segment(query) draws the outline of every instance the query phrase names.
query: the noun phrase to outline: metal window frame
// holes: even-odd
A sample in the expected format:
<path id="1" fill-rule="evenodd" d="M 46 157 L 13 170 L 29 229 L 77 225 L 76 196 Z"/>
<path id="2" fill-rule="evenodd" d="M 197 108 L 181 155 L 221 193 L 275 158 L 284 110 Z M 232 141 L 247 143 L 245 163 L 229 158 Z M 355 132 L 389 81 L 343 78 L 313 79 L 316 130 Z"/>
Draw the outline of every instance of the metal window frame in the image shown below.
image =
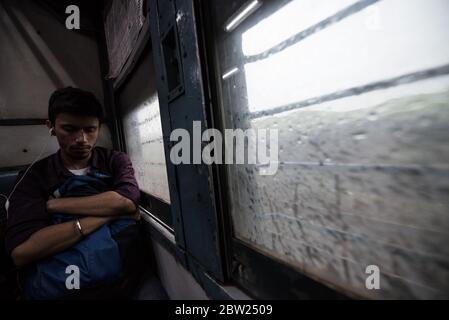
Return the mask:
<path id="1" fill-rule="evenodd" d="M 147 212 L 155 217 L 161 221 L 170 232 L 173 232 L 173 224 L 170 204 L 150 194 L 141 191 L 140 206 Z"/>
<path id="2" fill-rule="evenodd" d="M 172 23 L 165 32 L 161 36 L 161 47 L 163 47 L 163 44 L 170 35 L 171 32 L 174 32 L 174 39 L 176 48 L 175 53 L 177 64 L 179 71 L 179 77 L 180 83 L 175 87 L 169 91 L 168 96 L 168 101 L 170 102 L 175 99 L 179 96 L 184 93 L 184 82 L 183 80 L 184 76 L 182 71 L 183 69 L 179 46 L 180 44 L 178 36 L 177 27 L 175 23 Z M 169 76 L 167 70 L 167 62 L 164 53 L 161 56 L 164 67 L 164 80 L 168 83 Z"/>

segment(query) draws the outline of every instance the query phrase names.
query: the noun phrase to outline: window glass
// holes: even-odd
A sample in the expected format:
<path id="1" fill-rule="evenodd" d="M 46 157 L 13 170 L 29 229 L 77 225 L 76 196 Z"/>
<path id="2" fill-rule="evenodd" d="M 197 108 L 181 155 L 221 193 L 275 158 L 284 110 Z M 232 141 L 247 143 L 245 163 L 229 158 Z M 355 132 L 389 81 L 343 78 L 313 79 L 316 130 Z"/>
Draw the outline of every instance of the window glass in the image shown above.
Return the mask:
<path id="1" fill-rule="evenodd" d="M 152 52 L 147 48 L 142 55 L 141 60 L 136 66 L 134 71 L 120 93 L 119 98 L 122 115 L 126 145 L 128 154 L 133 163 L 136 174 L 136 178 L 139 184 L 141 191 L 160 199 L 167 203 L 170 203 L 164 147 L 163 148 L 162 130 L 157 91 L 154 77 L 155 73 L 152 57 Z"/>
<path id="2" fill-rule="evenodd" d="M 449 221 L 449 145 L 449 41 L 449 2 L 441 0 L 328 1 L 324 0 L 262 1 L 214 1 L 215 49 L 220 98 L 225 128 L 278 130 L 278 171 L 273 175 L 261 175 L 261 165 L 227 165 L 231 214 L 235 236 L 249 245 L 317 279 L 365 297 L 394 297 L 425 298 L 448 297 L 444 291 L 449 285 L 449 252 L 447 248 Z M 372 264 L 380 269 L 382 292 L 366 289 L 367 268 Z M 246 17 L 237 23 L 232 19 Z M 270 153 L 277 146 L 269 145 Z M 257 10 L 244 10 L 252 6 Z M 232 31 L 225 30 L 232 24 Z"/>

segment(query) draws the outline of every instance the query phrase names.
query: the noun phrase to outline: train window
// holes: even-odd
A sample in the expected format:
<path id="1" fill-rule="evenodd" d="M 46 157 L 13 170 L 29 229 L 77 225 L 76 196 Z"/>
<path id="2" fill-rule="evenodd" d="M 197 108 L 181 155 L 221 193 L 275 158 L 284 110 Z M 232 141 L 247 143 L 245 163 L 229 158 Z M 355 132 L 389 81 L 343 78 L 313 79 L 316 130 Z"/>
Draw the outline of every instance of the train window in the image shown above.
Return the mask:
<path id="1" fill-rule="evenodd" d="M 272 175 L 261 175 L 261 165 L 232 165 L 227 168 L 230 209 L 235 237 L 253 248 L 325 283 L 330 283 L 351 294 L 366 297 L 378 297 L 379 291 L 366 289 L 366 271 L 373 265 L 379 268 L 382 279 L 382 298 L 433 298 L 442 296 L 449 283 L 440 280 L 448 279 L 446 233 L 449 223 L 447 216 L 449 177 L 439 162 L 441 158 L 449 159 L 449 149 L 443 147 L 449 137 L 447 129 L 449 47 L 447 37 L 449 22 L 445 16 L 449 8 L 446 0 L 418 1 L 295 0 L 289 1 L 225 1 L 213 0 L 212 5 L 214 29 L 216 70 L 219 96 L 225 128 L 277 130 L 278 134 L 278 171 Z"/>
<path id="2" fill-rule="evenodd" d="M 170 199 L 167 176 L 166 165 L 158 97 L 154 76 L 155 74 L 151 49 L 149 45 L 144 50 L 139 61 L 131 74 L 118 93 L 118 98 L 122 119 L 127 152 L 134 165 L 136 178 L 142 192 L 142 203 L 144 208 L 157 217 L 168 226 L 172 227 L 172 220 L 169 207 Z"/>

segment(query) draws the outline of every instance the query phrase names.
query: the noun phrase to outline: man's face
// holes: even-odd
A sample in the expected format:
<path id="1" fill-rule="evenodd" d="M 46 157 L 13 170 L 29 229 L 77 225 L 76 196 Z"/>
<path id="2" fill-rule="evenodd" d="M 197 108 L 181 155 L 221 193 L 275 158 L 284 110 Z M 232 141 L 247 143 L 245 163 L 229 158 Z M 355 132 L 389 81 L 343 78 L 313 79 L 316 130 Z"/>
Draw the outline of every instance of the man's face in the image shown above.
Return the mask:
<path id="1" fill-rule="evenodd" d="M 98 136 L 100 128 L 100 124 L 98 118 L 90 116 L 78 116 L 65 113 L 61 113 L 56 116 L 54 129 L 62 152 L 71 158 L 77 160 L 81 160 L 89 157 L 93 147 L 95 146 Z"/>

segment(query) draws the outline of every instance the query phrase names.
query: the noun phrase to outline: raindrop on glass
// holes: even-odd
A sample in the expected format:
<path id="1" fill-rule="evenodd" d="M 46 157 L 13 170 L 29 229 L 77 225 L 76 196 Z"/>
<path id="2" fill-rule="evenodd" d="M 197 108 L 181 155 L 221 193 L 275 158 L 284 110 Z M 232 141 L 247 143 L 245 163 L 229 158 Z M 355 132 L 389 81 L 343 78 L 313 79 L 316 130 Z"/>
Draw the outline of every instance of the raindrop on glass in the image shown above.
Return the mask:
<path id="1" fill-rule="evenodd" d="M 358 141 L 366 139 L 366 134 L 364 133 L 355 133 L 357 134 L 353 134 L 353 138 L 354 140 L 358 140 Z"/>

